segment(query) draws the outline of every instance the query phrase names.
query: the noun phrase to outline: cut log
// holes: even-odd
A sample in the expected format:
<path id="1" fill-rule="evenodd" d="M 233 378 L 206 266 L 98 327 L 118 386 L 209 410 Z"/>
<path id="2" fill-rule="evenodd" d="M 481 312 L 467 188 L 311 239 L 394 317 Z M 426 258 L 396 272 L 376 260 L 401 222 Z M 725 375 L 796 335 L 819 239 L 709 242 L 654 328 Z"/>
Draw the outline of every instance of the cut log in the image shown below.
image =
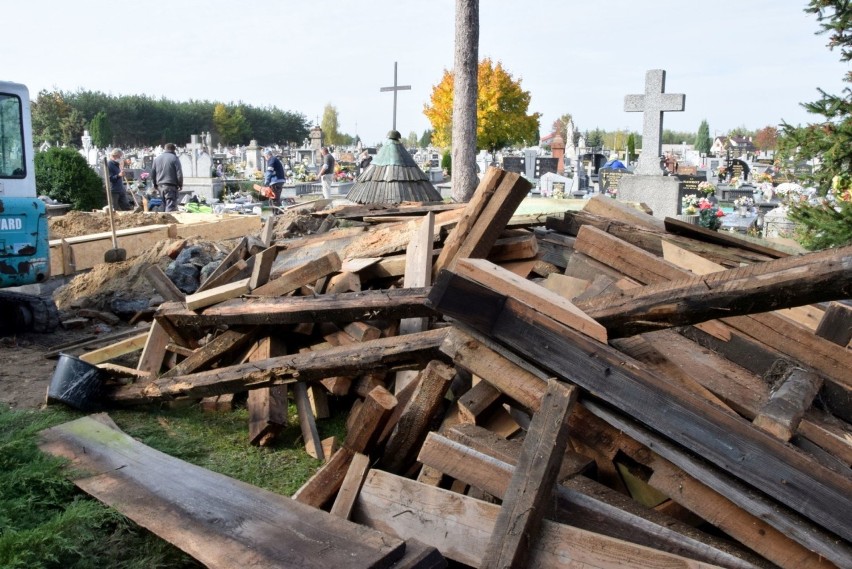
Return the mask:
<path id="1" fill-rule="evenodd" d="M 502 393 L 496 388 L 486 381 L 480 381 L 458 399 L 459 412 L 462 419 L 465 423 L 477 424 L 477 418 L 484 414 L 496 404 L 500 400 Z"/>
<path id="2" fill-rule="evenodd" d="M 316 567 L 388 566 L 403 555 L 403 541 L 299 504 L 281 495 L 252 486 L 171 457 L 148 447 L 121 432 L 107 417 L 82 418 L 41 432 L 41 448 L 48 453 L 72 460 L 74 481 L 78 487 L 184 551 L 210 568 L 253 567 Z"/>
<path id="3" fill-rule="evenodd" d="M 852 306 L 842 303 L 834 302 L 829 304 L 829 306 L 822 319 L 819 323 L 815 334 L 841 346 L 847 346 L 852 340 Z"/>

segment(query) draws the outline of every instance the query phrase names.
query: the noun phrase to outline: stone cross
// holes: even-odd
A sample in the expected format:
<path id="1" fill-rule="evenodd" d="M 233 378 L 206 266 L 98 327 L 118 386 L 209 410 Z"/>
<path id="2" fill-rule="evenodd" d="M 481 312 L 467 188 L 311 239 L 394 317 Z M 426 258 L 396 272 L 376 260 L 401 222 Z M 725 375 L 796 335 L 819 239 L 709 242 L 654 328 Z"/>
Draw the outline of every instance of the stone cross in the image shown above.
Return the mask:
<path id="1" fill-rule="evenodd" d="M 642 150 L 635 173 L 642 175 L 661 175 L 659 160 L 661 153 L 661 141 L 663 129 L 663 112 L 670 111 L 683 111 L 685 107 L 685 94 L 665 94 L 665 70 L 649 70 L 646 74 L 645 91 L 644 95 L 625 95 L 625 112 L 644 112 Z"/>
<path id="2" fill-rule="evenodd" d="M 394 85 L 391 87 L 384 87 L 380 88 L 380 92 L 385 92 L 392 91 L 394 96 L 393 105 L 393 121 L 392 130 L 396 130 L 396 120 L 397 98 L 397 92 L 401 90 L 411 90 L 411 85 L 399 86 L 397 80 L 397 61 L 394 64 Z"/>

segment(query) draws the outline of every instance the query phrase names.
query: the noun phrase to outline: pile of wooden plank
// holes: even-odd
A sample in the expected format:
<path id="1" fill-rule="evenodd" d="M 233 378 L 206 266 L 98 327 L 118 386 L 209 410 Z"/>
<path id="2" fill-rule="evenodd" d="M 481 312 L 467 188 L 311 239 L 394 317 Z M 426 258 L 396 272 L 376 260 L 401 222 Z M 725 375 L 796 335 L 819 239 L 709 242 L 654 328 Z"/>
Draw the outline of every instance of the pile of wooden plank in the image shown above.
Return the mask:
<path id="1" fill-rule="evenodd" d="M 167 301 L 158 309 L 135 370 L 102 362 L 111 373 L 134 378 L 108 391 L 110 405 L 133 405 L 190 398 L 226 405 L 233 393 L 248 391 L 247 442 L 267 445 L 288 421 L 287 401 L 295 400 L 307 452 L 326 462 L 291 499 L 268 500 L 250 492 L 227 507 L 240 524 L 209 524 L 203 507 L 191 508 L 160 534 L 213 567 L 217 562 L 199 552 L 198 541 L 225 532 L 233 549 L 254 547 L 244 538 L 245 524 L 285 525 L 305 538 L 292 556 L 272 547 L 263 551 L 280 566 L 327 566 L 352 552 L 349 566 L 441 567 L 445 559 L 475 567 L 852 567 L 852 370 L 852 307 L 852 247 L 796 256 L 732 236 L 653 217 L 605 197 L 588 200 L 584 210 L 546 218 L 512 217 L 530 185 L 518 175 L 491 168 L 467 206 L 411 206 L 387 211 L 340 207 L 327 219 L 348 227 L 274 244 L 264 230 L 257 248 L 245 239 L 195 294 L 184 297 L 154 270 L 149 276 Z M 47 432 L 45 447 L 85 462 L 81 448 L 112 448 L 115 428 L 105 419 Z M 184 500 L 145 472 L 108 485 L 77 482 L 108 503 L 116 499 L 116 484 L 139 488 L 135 503 L 118 508 L 131 517 L 145 503 L 142 488 L 173 507 Z M 351 403 L 344 440 L 320 440 L 315 421 L 329 415 L 328 397 Z M 145 450 L 121 451 L 136 468 L 158 470 L 145 461 L 168 461 Z M 186 478 L 208 476 L 172 462 L 169 476 L 198 491 Z M 119 477 L 116 460 L 103 458 L 89 469 Z M 149 511 L 137 519 L 157 533 Z M 270 540 L 275 529 L 256 530 Z M 315 539 L 314 556 L 304 548 Z"/>

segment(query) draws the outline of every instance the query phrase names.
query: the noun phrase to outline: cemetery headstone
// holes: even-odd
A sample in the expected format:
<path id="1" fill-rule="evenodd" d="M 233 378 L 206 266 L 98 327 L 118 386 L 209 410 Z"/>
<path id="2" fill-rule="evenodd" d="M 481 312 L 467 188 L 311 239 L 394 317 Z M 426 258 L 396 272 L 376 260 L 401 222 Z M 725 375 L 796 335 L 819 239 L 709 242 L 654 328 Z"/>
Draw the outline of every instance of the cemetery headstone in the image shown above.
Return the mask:
<path id="1" fill-rule="evenodd" d="M 731 168 L 732 176 L 737 177 L 741 183 L 749 179 L 750 171 L 750 167 L 747 162 L 739 159 L 733 159 L 731 162 Z"/>
<path id="2" fill-rule="evenodd" d="M 536 159 L 538 158 L 538 154 L 537 149 L 529 148 L 524 150 L 525 177 L 529 179 L 533 179 L 537 178 L 536 173 Z"/>
<path id="3" fill-rule="evenodd" d="M 599 171 L 599 182 L 600 192 L 603 193 L 613 195 L 618 195 L 618 190 L 622 177 L 626 175 L 632 175 L 632 172 L 623 168 L 614 169 L 610 168 L 601 168 Z"/>
<path id="4" fill-rule="evenodd" d="M 685 106 L 685 95 L 665 93 L 665 70 L 650 70 L 646 72 L 645 91 L 642 95 L 625 95 L 624 110 L 628 112 L 643 112 L 643 145 L 634 176 L 624 177 L 619 182 L 619 200 L 644 203 L 652 209 L 655 218 L 675 217 L 680 207 L 679 192 L 680 188 L 678 180 L 674 177 L 661 175 L 660 158 L 662 152 L 661 137 L 663 130 L 663 113 L 670 111 L 683 111 Z"/>
<path id="5" fill-rule="evenodd" d="M 541 178 L 545 173 L 558 173 L 558 165 L 559 159 L 554 157 L 537 157 L 535 163 L 535 169 L 534 178 L 537 179 Z"/>
<path id="6" fill-rule="evenodd" d="M 503 156 L 503 169 L 509 172 L 511 172 L 523 174 L 525 171 L 524 158 L 515 156 Z"/>

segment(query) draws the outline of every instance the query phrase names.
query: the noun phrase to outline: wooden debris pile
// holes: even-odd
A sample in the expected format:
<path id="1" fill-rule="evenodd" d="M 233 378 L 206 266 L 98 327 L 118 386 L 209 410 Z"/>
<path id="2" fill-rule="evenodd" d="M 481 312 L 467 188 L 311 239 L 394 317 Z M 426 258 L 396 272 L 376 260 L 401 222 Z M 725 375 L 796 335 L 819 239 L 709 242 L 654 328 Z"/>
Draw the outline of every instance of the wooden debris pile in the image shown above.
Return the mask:
<path id="1" fill-rule="evenodd" d="M 852 398 L 852 307 L 842 300 L 852 297 L 852 247 L 798 256 L 670 220 L 663 223 L 606 197 L 590 199 L 584 210 L 542 219 L 512 216 L 530 186 L 516 174 L 489 168 L 471 202 L 465 206 L 410 206 L 395 210 L 337 209 L 325 221 L 347 227 L 275 244 L 266 232 L 257 248 L 245 239 L 195 294 L 185 297 L 154 269 L 149 276 L 167 302 L 156 312 L 135 370 L 107 363 L 99 364 L 133 380 L 109 391 L 111 405 L 130 405 L 186 398 L 207 398 L 214 407 L 233 394 L 248 390 L 248 441 L 266 445 L 287 422 L 287 398 L 294 398 L 307 452 L 326 462 L 291 499 L 261 497 L 217 480 L 218 494 L 246 495 L 218 514 L 303 532 L 290 557 L 273 547 L 264 562 L 290 566 L 330 566 L 352 549 L 350 566 L 441 567 L 445 558 L 474 567 L 852 567 Z M 188 519 L 207 519 L 204 508 L 187 507 L 186 517 L 160 534 L 213 567 L 217 563 L 197 550 L 199 535 L 249 549 L 242 529 L 208 523 L 196 531 Z M 102 419 L 47 436 L 55 451 L 83 460 L 73 445 L 91 447 L 111 427 Z M 327 416 L 329 396 L 352 401 L 345 440 L 320 440 L 315 421 Z M 147 471 L 123 482 L 158 492 Z M 169 479 L 204 475 L 169 462 Z M 119 477 L 114 461 L 103 458 L 94 470 Z M 141 448 L 135 466 L 151 469 Z M 256 530 L 270 540 L 274 529 Z"/>

